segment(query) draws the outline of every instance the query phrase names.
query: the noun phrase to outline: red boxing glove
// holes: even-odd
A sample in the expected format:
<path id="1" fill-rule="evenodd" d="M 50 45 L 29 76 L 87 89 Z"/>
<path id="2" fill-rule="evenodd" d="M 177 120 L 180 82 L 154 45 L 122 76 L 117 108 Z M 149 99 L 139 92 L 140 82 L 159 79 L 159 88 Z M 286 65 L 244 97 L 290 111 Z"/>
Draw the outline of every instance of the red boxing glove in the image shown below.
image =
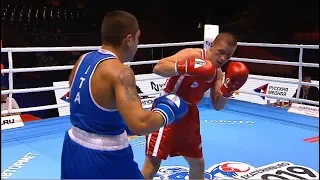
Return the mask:
<path id="1" fill-rule="evenodd" d="M 211 77 L 211 78 L 215 76 L 216 72 L 216 69 L 212 62 L 206 60 L 194 58 L 192 58 L 184 61 L 179 61 L 175 62 L 175 70 L 176 74 L 181 75 L 187 74 L 190 75 L 206 76 Z"/>
<path id="2" fill-rule="evenodd" d="M 221 92 L 224 97 L 230 97 L 233 93 L 234 91 L 239 89 L 244 85 L 248 78 L 249 72 L 249 71 L 245 64 L 241 62 L 231 62 L 228 66 L 225 75 L 225 79 L 223 84 L 220 89 Z"/>

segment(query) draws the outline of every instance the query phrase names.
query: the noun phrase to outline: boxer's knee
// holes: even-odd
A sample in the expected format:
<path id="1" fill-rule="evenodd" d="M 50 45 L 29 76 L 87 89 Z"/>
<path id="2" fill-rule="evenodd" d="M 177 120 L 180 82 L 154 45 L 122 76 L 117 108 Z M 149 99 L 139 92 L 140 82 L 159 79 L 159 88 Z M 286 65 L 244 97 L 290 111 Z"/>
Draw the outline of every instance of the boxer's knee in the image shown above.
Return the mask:
<path id="1" fill-rule="evenodd" d="M 189 179 L 203 179 L 204 177 L 204 175 L 205 163 L 203 158 L 194 158 L 184 157 L 188 163 L 190 168 L 189 173 Z"/>
<path id="2" fill-rule="evenodd" d="M 145 159 L 144 165 L 142 171 L 142 173 L 145 179 L 153 179 L 153 178 L 156 174 L 158 170 L 160 167 L 162 160 L 163 159 L 147 155 Z"/>
<path id="3" fill-rule="evenodd" d="M 203 158 L 194 158 L 184 157 L 188 163 L 190 167 L 191 168 L 195 168 L 204 169 L 205 163 Z"/>

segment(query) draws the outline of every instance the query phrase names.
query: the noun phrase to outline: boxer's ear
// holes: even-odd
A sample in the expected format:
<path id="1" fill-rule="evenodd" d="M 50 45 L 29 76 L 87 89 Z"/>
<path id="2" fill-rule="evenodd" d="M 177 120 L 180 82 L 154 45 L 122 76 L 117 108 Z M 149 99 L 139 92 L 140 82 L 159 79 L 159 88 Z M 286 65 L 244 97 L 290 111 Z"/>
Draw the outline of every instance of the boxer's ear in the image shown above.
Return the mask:
<path id="1" fill-rule="evenodd" d="M 130 34 L 129 33 L 126 37 L 125 35 L 124 42 L 125 45 L 130 47 L 132 43 L 133 39 L 133 36 Z"/>

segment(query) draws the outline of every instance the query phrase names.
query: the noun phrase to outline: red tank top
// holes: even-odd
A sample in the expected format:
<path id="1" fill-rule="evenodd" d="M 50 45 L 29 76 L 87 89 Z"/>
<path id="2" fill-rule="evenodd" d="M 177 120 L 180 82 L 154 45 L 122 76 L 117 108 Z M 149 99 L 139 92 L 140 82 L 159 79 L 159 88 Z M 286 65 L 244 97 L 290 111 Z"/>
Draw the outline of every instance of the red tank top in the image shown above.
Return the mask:
<path id="1" fill-rule="evenodd" d="M 179 76 L 174 76 L 167 79 L 164 88 L 164 92 L 169 93 L 176 94 L 189 103 L 193 105 L 197 105 L 201 100 L 205 92 L 214 85 L 214 83 L 216 80 L 217 75 L 210 81 L 202 79 L 204 78 L 200 76 L 199 76 L 177 75 Z M 202 49 L 201 53 L 201 57 L 206 60 L 206 50 Z"/>

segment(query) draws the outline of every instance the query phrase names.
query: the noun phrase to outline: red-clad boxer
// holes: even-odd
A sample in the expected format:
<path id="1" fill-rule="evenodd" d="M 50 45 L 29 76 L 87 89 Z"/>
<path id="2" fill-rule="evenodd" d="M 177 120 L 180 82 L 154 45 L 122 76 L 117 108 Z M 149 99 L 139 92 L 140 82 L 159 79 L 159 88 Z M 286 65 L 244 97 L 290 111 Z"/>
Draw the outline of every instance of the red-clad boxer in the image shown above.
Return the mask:
<path id="1" fill-rule="evenodd" d="M 148 135 L 146 138 L 146 158 L 142 172 L 146 179 L 152 179 L 157 172 L 160 166 L 162 160 L 166 160 L 167 156 L 183 156 L 190 166 L 189 179 L 204 179 L 204 161 L 202 153 L 199 113 L 197 105 L 201 100 L 205 92 L 210 89 L 213 108 L 219 110 L 223 109 L 228 99 L 232 94 L 236 90 L 243 86 L 248 77 L 248 69 L 242 62 L 230 62 L 225 73 L 225 80 L 223 83 L 223 74 L 220 67 L 228 61 L 236 49 L 237 43 L 235 36 L 229 33 L 220 33 L 216 38 L 209 49 L 194 49 L 188 48 L 180 51 L 174 55 L 160 60 L 153 70 L 154 73 L 168 78 L 164 88 L 164 93 L 172 93 L 179 96 L 189 103 L 189 110 L 184 119 L 177 123 L 163 128 L 156 132 Z"/>

